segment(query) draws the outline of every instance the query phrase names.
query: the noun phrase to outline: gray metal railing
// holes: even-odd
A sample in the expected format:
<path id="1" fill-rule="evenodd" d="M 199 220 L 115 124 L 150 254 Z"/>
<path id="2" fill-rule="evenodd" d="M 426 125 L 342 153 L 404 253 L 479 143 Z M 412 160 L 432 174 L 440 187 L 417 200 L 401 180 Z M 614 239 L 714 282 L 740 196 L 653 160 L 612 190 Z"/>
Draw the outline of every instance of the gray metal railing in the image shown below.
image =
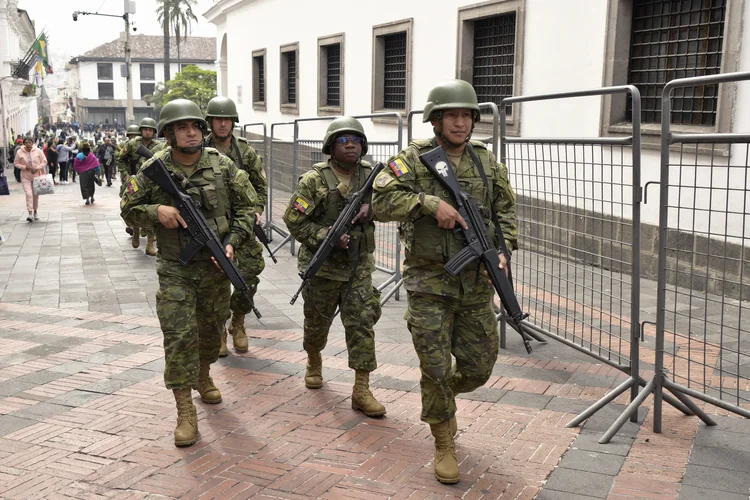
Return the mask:
<path id="1" fill-rule="evenodd" d="M 293 240 L 283 221 L 283 216 L 296 183 L 296 178 L 294 174 L 293 151 L 294 143 L 291 139 L 283 140 L 277 139 L 277 128 L 294 126 L 294 121 L 273 123 L 270 127 L 270 134 L 268 146 L 269 153 L 268 157 L 269 197 L 268 207 L 266 211 L 266 227 L 272 234 L 277 232 L 283 239 L 272 249 L 271 254 L 275 255 L 283 246 Z M 292 137 L 294 133 L 290 133 L 287 137 Z"/>

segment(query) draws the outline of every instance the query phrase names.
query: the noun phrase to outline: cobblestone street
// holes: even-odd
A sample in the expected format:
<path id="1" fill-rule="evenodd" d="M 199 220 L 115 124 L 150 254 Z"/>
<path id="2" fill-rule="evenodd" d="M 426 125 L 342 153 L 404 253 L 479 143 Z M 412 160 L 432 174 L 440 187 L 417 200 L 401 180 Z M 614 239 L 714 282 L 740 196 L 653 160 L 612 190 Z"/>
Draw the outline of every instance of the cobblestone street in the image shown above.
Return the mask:
<path id="1" fill-rule="evenodd" d="M 442 485 L 435 480 L 432 467 L 433 442 L 428 426 L 420 421 L 419 366 L 404 319 L 405 296 L 387 303 L 376 329 L 378 368 L 372 379 L 374 394 L 387 407 L 387 417 L 373 420 L 351 409 L 352 370 L 348 368 L 343 329 L 337 319 L 324 352 L 324 384 L 322 390 L 307 390 L 303 380 L 306 356 L 302 348 L 302 299 L 292 306 L 288 302 L 299 285 L 295 259 L 283 248 L 277 264 L 267 259 L 256 302 L 264 318 L 247 317 L 250 351 L 220 359 L 211 372 L 224 398 L 219 405 L 206 405 L 194 396 L 199 415 L 199 441 L 192 447 L 174 448 L 173 435 L 176 414 L 172 393 L 164 388 L 162 338 L 155 312 L 156 277 L 153 258 L 132 247 L 119 213 L 119 184 L 97 188 L 94 205 L 84 206 L 77 184 L 58 186 L 54 195 L 40 197 L 39 221 L 27 224 L 22 188 L 10 175 L 11 196 L 0 196 L 0 225 L 5 243 L 0 248 L 0 498 L 200 498 L 505 499 L 747 499 L 750 488 L 750 422 L 711 406 L 698 405 L 717 418 L 718 426 L 709 427 L 666 406 L 663 434 L 653 434 L 649 398 L 639 414 L 640 424 L 627 423 L 609 445 L 596 442 L 626 406 L 629 394 L 624 394 L 577 429 L 567 429 L 564 424 L 627 378 L 623 373 L 556 342 L 536 346 L 529 357 L 513 330 L 486 387 L 459 397 L 457 449 L 462 477 L 458 485 Z"/>

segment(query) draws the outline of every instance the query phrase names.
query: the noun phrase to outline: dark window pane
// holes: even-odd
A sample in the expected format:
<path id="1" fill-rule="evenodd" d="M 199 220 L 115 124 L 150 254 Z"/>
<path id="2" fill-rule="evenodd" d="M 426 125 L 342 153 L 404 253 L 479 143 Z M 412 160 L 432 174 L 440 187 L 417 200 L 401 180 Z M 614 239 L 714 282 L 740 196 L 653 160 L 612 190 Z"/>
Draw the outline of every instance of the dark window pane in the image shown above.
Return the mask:
<path id="1" fill-rule="evenodd" d="M 140 80 L 155 80 L 155 64 L 140 64 Z"/>
<path id="2" fill-rule="evenodd" d="M 255 76 L 256 80 L 256 89 L 257 93 L 254 97 L 254 102 L 265 102 L 265 93 L 264 56 L 257 56 L 253 58 Z"/>
<path id="3" fill-rule="evenodd" d="M 503 98 L 511 96 L 513 92 L 516 16 L 515 12 L 474 21 L 474 30 L 473 78 L 472 83 L 476 91 L 479 102 L 493 102 L 499 105 Z M 512 109 L 508 107 L 508 115 Z"/>
<path id="4" fill-rule="evenodd" d="M 142 98 L 147 95 L 153 95 L 155 88 L 155 84 L 153 83 L 141 83 L 140 85 L 141 97 Z"/>
<path id="5" fill-rule="evenodd" d="M 112 63 L 97 63 L 97 75 L 99 80 L 113 80 L 113 74 Z"/>
<path id="6" fill-rule="evenodd" d="M 98 99 L 114 99 L 113 87 L 113 83 L 100 82 L 98 85 Z"/>
<path id="7" fill-rule="evenodd" d="M 285 56 L 287 67 L 287 103 L 292 104 L 296 104 L 296 51 L 285 52 Z"/>
<path id="8" fill-rule="evenodd" d="M 384 36 L 384 92 L 383 107 L 386 109 L 392 109 L 403 110 L 406 106 L 406 58 L 407 36 L 406 32 L 402 32 L 391 35 Z"/>
<path id="9" fill-rule="evenodd" d="M 665 83 L 672 79 L 716 74 L 720 73 L 726 5 L 726 0 L 633 0 L 633 21 L 631 29 L 631 46 L 629 72 L 629 82 L 637 86 L 642 94 L 642 121 L 649 123 L 658 123 L 661 119 L 661 96 Z M 717 98 L 716 85 L 679 90 L 674 93 L 671 121 L 676 124 L 714 126 L 716 119 Z M 632 120 L 632 101 L 628 99 L 628 117 Z"/>
<path id="10" fill-rule="evenodd" d="M 341 74 L 341 59 L 340 61 L 341 49 L 340 44 L 326 45 L 327 82 L 326 105 L 331 106 L 340 106 Z"/>

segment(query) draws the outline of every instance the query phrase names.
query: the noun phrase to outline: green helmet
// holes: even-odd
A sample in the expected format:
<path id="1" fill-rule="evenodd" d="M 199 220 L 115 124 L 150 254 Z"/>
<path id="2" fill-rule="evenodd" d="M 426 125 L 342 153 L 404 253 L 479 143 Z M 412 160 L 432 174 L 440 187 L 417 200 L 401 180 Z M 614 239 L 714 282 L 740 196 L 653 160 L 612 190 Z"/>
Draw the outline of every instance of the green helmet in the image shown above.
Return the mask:
<path id="1" fill-rule="evenodd" d="M 210 119 L 215 117 L 230 118 L 235 122 L 239 122 L 238 114 L 235 103 L 230 98 L 221 96 L 217 96 L 210 100 L 207 106 L 206 120 L 210 122 Z"/>
<path id="2" fill-rule="evenodd" d="M 429 122 L 432 118 L 432 114 L 437 111 L 448 109 L 472 109 L 475 123 L 480 120 L 480 111 L 476 93 L 472 85 L 463 80 L 456 79 L 443 82 L 432 88 L 428 95 L 423 114 L 423 122 Z"/>
<path id="3" fill-rule="evenodd" d="M 323 142 L 322 153 L 330 155 L 331 153 L 331 146 L 334 140 L 339 134 L 348 132 L 353 133 L 363 138 L 362 151 L 362 157 L 366 154 L 368 149 L 367 140 L 362 124 L 356 119 L 352 117 L 341 117 L 333 120 L 328 127 Z"/>
<path id="4" fill-rule="evenodd" d="M 200 122 L 204 131 L 206 130 L 207 124 L 198 105 L 190 100 L 184 99 L 177 99 L 167 103 L 161 110 L 157 132 L 159 137 L 164 137 L 164 131 L 167 126 L 175 122 L 183 120 L 196 120 Z"/>
<path id="5" fill-rule="evenodd" d="M 127 127 L 126 136 L 137 135 L 141 134 L 140 133 L 140 129 L 139 125 L 135 124 L 133 124 Z"/>
<path id="6" fill-rule="evenodd" d="M 155 130 L 156 132 L 157 128 L 157 124 L 156 121 L 152 118 L 147 117 L 142 119 L 138 128 L 140 134 L 141 129 L 146 128 L 150 128 Z"/>

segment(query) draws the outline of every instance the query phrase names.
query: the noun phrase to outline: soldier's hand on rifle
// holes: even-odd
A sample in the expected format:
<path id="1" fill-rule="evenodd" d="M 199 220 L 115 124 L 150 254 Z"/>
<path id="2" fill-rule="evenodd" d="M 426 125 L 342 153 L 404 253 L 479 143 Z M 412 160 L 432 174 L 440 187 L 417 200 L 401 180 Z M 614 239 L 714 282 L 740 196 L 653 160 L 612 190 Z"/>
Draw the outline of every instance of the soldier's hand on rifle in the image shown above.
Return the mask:
<path id="1" fill-rule="evenodd" d="M 373 215 L 370 209 L 370 204 L 362 204 L 358 213 L 352 221 L 353 224 L 360 223 L 364 223 L 372 220 Z"/>
<path id="2" fill-rule="evenodd" d="M 231 245 L 226 245 L 225 249 L 226 253 L 226 257 L 231 261 L 235 260 L 234 259 L 234 247 Z M 221 269 L 221 267 L 215 259 L 214 257 L 211 257 L 212 262 L 216 265 L 217 268 Z"/>
<path id="3" fill-rule="evenodd" d="M 348 249 L 348 245 L 350 240 L 350 235 L 348 234 L 343 234 L 339 239 L 337 243 L 336 244 L 337 247 L 343 249 Z M 330 230 L 331 228 L 332 227 L 327 228 Z"/>
<path id="4" fill-rule="evenodd" d="M 257 224 L 261 224 L 261 214 L 256 212 L 255 215 L 255 221 Z"/>
<path id="5" fill-rule="evenodd" d="M 506 277 L 509 277 L 508 268 L 508 263 L 505 254 L 501 253 L 498 255 L 499 259 L 499 265 L 498 267 L 504 271 L 506 275 Z M 482 272 L 487 276 L 487 272 L 486 269 L 482 268 Z M 489 282 L 492 283 L 491 280 L 488 279 Z"/>
<path id="6" fill-rule="evenodd" d="M 165 205 L 159 205 L 157 208 L 157 213 L 160 223 L 169 229 L 175 229 L 181 226 L 187 229 L 187 225 L 181 216 L 177 208 Z"/>
<path id="7" fill-rule="evenodd" d="M 453 229 L 457 222 L 462 228 L 467 229 L 467 224 L 463 218 L 455 208 L 448 203 L 442 200 L 441 199 L 435 217 L 438 222 L 438 227 L 445 229 Z"/>

